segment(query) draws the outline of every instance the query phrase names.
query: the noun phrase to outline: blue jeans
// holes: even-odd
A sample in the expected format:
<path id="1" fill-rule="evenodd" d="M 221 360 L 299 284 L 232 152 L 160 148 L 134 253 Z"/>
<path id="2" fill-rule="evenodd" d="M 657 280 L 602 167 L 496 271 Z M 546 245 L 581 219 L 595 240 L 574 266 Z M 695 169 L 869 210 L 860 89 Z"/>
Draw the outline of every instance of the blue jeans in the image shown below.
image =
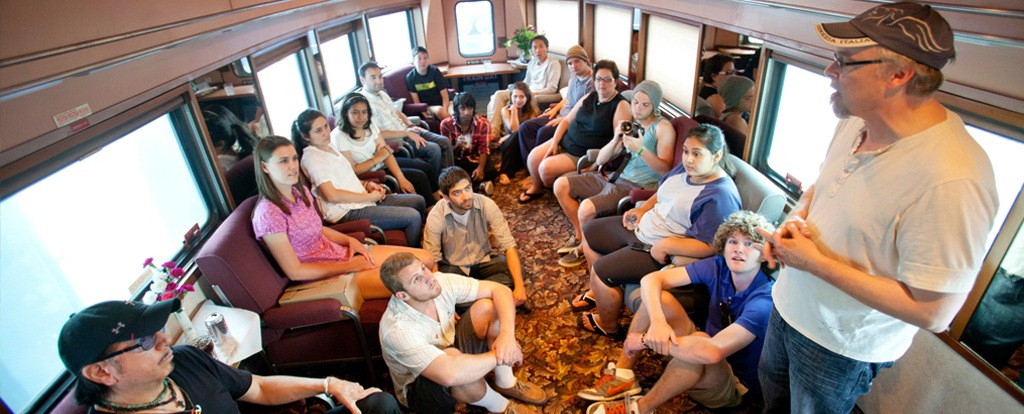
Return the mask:
<path id="1" fill-rule="evenodd" d="M 363 414 L 401 414 L 401 408 L 394 396 L 390 394 L 382 392 L 377 392 L 366 397 L 366 398 L 356 401 L 356 405 Z M 326 412 L 325 414 L 348 414 L 352 412 L 343 405 L 339 404 L 336 408 Z"/>
<path id="2" fill-rule="evenodd" d="M 444 168 L 454 165 L 454 155 L 450 140 L 443 136 L 432 132 L 426 131 L 426 132 L 417 133 L 429 143 L 421 147 L 417 147 L 417 144 L 407 137 L 406 140 L 413 148 L 414 156 L 428 162 L 438 176 Z"/>
<path id="3" fill-rule="evenodd" d="M 363 219 L 368 219 L 373 224 L 384 230 L 403 230 L 410 247 L 419 247 L 421 238 L 425 204 L 423 197 L 413 194 L 389 194 L 380 204 L 346 212 L 341 221 L 345 222 Z"/>
<path id="4" fill-rule="evenodd" d="M 791 327 L 780 315 L 777 310 L 773 308 L 758 368 L 759 379 L 764 397 L 764 413 L 825 413 L 848 414 L 853 408 L 859 396 L 869 391 L 872 381 L 881 369 L 891 366 L 893 362 L 871 363 L 854 360 L 829 351 L 806 337 Z"/>
<path id="5" fill-rule="evenodd" d="M 997 271 L 965 330 L 960 340 L 993 366 L 1000 369 L 1024 342 L 1024 304 L 1024 277 L 1009 275 L 1001 266 Z"/>

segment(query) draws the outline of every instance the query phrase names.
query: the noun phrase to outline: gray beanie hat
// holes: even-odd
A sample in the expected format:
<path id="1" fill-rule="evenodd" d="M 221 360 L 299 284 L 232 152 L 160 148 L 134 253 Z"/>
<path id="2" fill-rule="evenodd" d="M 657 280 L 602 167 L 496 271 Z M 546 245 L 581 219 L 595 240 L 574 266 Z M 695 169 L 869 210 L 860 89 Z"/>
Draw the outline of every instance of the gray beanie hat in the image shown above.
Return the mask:
<path id="1" fill-rule="evenodd" d="M 754 86 L 754 82 L 748 78 L 742 76 L 732 75 L 722 80 L 717 88 L 719 94 L 723 99 L 726 109 L 737 106 L 744 95 Z"/>
<path id="2" fill-rule="evenodd" d="M 645 80 L 640 83 L 631 91 L 624 93 L 624 97 L 631 101 L 633 95 L 637 92 L 644 92 L 650 99 L 654 108 L 654 115 L 660 115 L 660 105 L 663 94 L 662 90 L 659 84 L 653 81 Z"/>

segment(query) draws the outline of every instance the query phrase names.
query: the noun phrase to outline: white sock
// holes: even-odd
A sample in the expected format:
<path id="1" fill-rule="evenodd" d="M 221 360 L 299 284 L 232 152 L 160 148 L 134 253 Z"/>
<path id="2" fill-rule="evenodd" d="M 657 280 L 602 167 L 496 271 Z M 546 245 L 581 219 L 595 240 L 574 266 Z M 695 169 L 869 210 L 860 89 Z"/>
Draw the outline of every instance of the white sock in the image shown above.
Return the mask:
<path id="1" fill-rule="evenodd" d="M 500 388 L 505 389 L 513 387 L 516 383 L 517 379 L 513 373 L 511 365 L 499 365 L 494 369 L 495 377 L 495 385 Z"/>
<path id="2" fill-rule="evenodd" d="M 634 379 L 634 374 L 633 370 L 624 368 L 615 368 L 615 376 L 620 379 L 628 381 Z"/>
<path id="3" fill-rule="evenodd" d="M 490 412 L 503 412 L 506 408 L 509 402 L 506 398 L 499 394 L 490 387 L 485 385 L 486 388 L 486 392 L 483 398 L 478 401 L 469 404 L 484 408 Z"/>

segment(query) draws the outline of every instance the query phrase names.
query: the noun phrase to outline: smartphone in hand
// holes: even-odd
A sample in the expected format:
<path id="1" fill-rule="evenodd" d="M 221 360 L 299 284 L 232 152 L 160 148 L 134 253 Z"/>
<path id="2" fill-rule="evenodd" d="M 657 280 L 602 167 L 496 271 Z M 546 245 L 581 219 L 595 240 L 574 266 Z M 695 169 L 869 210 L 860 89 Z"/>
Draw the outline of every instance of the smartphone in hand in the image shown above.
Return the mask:
<path id="1" fill-rule="evenodd" d="M 651 244 L 644 243 L 639 241 L 637 242 L 633 242 L 630 247 L 634 250 L 650 253 L 652 246 Z"/>

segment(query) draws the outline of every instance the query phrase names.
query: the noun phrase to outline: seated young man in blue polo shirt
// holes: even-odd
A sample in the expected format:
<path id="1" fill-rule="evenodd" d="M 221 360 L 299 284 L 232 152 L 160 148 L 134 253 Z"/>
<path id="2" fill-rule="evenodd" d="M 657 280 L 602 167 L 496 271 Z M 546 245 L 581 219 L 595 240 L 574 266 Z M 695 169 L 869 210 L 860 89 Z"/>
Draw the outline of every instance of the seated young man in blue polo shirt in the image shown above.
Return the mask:
<path id="1" fill-rule="evenodd" d="M 757 368 L 772 307 L 771 289 L 774 283 L 762 270 L 763 257 L 759 248 L 763 238 L 753 230 L 759 227 L 769 232 L 775 229 L 762 216 L 746 211 L 739 211 L 729 216 L 716 232 L 712 246 L 719 255 L 701 260 L 685 266 L 651 273 L 642 279 L 640 291 L 643 302 L 635 317 L 624 345 L 623 356 L 617 364 L 609 368 L 596 386 L 579 392 L 580 398 L 598 402 L 588 408 L 587 414 L 623 413 L 630 414 L 651 413 L 659 406 L 684 391 L 694 400 L 709 408 L 732 407 L 739 405 L 747 391 L 760 395 Z M 680 304 L 666 289 L 691 284 L 705 284 L 710 292 L 709 312 L 704 332 L 698 331 Z M 631 369 L 635 361 L 637 352 L 645 348 L 672 357 L 662 376 L 645 396 L 636 396 L 641 390 Z"/>

